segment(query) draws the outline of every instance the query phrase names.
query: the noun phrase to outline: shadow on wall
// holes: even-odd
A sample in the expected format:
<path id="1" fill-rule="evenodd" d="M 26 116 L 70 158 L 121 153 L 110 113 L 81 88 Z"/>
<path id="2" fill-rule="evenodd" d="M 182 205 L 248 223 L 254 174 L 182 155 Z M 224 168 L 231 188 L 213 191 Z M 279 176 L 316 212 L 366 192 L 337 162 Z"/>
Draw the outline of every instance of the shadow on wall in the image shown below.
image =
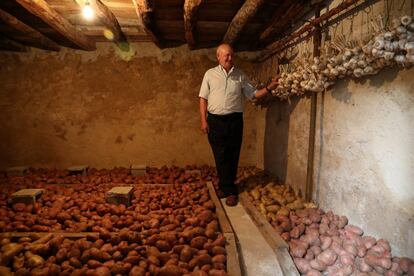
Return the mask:
<path id="1" fill-rule="evenodd" d="M 264 140 L 264 169 L 272 173 L 280 183 L 285 183 L 287 174 L 288 151 L 289 129 L 290 116 L 300 99 L 300 97 L 296 97 L 291 100 L 290 104 L 283 101 L 277 101 L 273 103 L 267 108 L 266 117 L 266 122 Z"/>

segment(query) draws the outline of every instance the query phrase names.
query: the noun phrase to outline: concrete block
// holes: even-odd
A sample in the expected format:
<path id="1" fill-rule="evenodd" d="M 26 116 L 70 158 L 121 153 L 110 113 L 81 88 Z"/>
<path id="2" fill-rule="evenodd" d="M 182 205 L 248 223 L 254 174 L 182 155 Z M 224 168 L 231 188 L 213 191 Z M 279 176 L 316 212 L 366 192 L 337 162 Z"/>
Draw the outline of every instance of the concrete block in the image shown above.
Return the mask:
<path id="1" fill-rule="evenodd" d="M 78 174 L 82 174 L 80 175 L 86 176 L 89 168 L 89 166 L 85 165 L 79 165 L 75 166 L 72 166 L 68 168 L 67 169 L 71 175 Z"/>
<path id="2" fill-rule="evenodd" d="M 192 169 L 194 170 L 185 170 L 186 175 L 187 174 L 194 175 L 201 175 L 201 171 L 197 169 Z"/>
<path id="3" fill-rule="evenodd" d="M 117 187 L 114 187 L 106 193 L 106 200 L 108 203 L 115 204 L 123 204 L 126 206 L 130 206 L 133 192 L 133 187 L 129 186 L 121 186 Z"/>
<path id="4" fill-rule="evenodd" d="M 131 175 L 134 176 L 141 176 L 145 175 L 146 171 L 146 165 L 131 165 Z"/>
<path id="5" fill-rule="evenodd" d="M 27 166 L 17 166 L 15 167 L 11 167 L 7 169 L 6 170 L 6 175 L 9 176 L 24 176 L 27 172 L 29 169 L 29 167 Z"/>
<path id="6" fill-rule="evenodd" d="M 44 189 L 22 189 L 12 194 L 12 202 L 13 204 L 17 203 L 34 204 L 38 198 L 40 198 L 41 195 L 44 191 Z"/>

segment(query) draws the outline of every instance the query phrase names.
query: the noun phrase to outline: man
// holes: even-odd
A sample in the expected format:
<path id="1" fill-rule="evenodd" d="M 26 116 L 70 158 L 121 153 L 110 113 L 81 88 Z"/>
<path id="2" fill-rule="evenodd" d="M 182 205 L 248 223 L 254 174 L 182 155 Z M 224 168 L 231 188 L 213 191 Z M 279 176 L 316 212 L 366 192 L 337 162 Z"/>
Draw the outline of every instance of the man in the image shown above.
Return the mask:
<path id="1" fill-rule="evenodd" d="M 217 193 L 220 198 L 226 197 L 226 204 L 229 206 L 235 206 L 238 202 L 238 192 L 235 183 L 237 172 L 243 132 L 243 111 L 245 98 L 249 99 L 260 98 L 270 94 L 272 90 L 278 86 L 277 78 L 273 78 L 271 83 L 262 89 L 256 90 L 249 81 L 244 73 L 233 65 L 233 50 L 231 46 L 227 44 L 221 44 L 217 49 L 216 55 L 219 65 L 210 69 L 205 73 L 199 93 L 200 103 L 201 125 L 201 131 L 208 135 L 208 139 L 214 155 L 219 182 L 219 189 Z"/>

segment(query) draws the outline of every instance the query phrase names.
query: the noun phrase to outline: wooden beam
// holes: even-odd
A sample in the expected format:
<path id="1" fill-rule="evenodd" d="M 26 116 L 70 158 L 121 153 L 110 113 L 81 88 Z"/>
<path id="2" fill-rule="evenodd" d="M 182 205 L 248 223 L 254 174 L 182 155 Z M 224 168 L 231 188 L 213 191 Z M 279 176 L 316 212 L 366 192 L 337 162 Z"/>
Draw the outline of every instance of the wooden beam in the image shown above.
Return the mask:
<path id="1" fill-rule="evenodd" d="M 27 47 L 6 37 L 0 34 L 0 50 L 3 51 L 26 52 L 27 52 Z"/>
<path id="2" fill-rule="evenodd" d="M 328 20 L 333 16 L 338 14 L 345 10 L 352 5 L 362 0 L 346 0 L 341 2 L 338 6 L 326 12 L 319 17 L 314 19 L 310 22 L 301 28 L 290 35 L 271 44 L 263 51 L 261 55 L 257 57 L 256 61 L 262 62 L 279 52 L 290 42 L 293 40 L 300 38 L 301 35 L 307 32 L 311 33 L 315 31 L 315 26 L 319 25 Z"/>
<path id="3" fill-rule="evenodd" d="M 264 2 L 264 0 L 247 0 L 239 10 L 233 19 L 225 35 L 224 34 L 223 42 L 232 45 L 237 40 L 241 33 L 243 29 L 249 22 L 254 16 L 258 10 Z"/>
<path id="4" fill-rule="evenodd" d="M 96 48 L 95 43 L 80 32 L 68 21 L 64 18 L 56 11 L 50 7 L 48 3 L 44 0 L 14 0 L 18 3 L 30 13 L 39 18 L 44 22 L 50 26 L 57 32 L 64 37 L 72 42 L 80 48 L 84 50 L 95 50 Z"/>
<path id="5" fill-rule="evenodd" d="M 118 21 L 114 15 L 109 9 L 106 5 L 105 5 L 99 0 L 89 0 L 89 3 L 91 7 L 95 12 L 98 19 L 105 27 L 111 31 L 113 35 L 113 39 L 111 39 L 111 41 L 116 42 L 126 42 L 127 40 L 125 35 L 122 31 L 120 25 Z M 76 1 L 79 5 L 83 7 L 85 3 L 85 0 L 76 0 Z"/>
<path id="6" fill-rule="evenodd" d="M 277 26 L 285 25 L 288 21 L 292 19 L 291 16 L 292 11 L 297 12 L 301 11 L 300 10 L 301 0 L 297 0 L 293 1 L 285 0 L 282 4 L 275 12 L 272 17 L 272 19 L 267 26 L 259 36 L 259 39 L 255 41 L 255 46 L 259 45 L 262 41 L 266 40 L 271 34 L 275 33 L 275 28 L 276 30 Z"/>
<path id="7" fill-rule="evenodd" d="M 197 14 L 199 7 L 204 1 L 205 0 L 185 0 L 184 5 L 184 20 L 185 36 L 189 49 L 194 49 L 195 47 L 194 31 L 197 19 Z"/>
<path id="8" fill-rule="evenodd" d="M 163 48 L 163 44 L 160 39 L 158 35 L 158 33 L 155 26 L 153 10 L 153 0 L 133 0 L 133 3 L 135 7 L 136 12 L 139 18 L 141 18 L 144 28 L 145 32 L 150 36 L 152 40 L 159 48 Z"/>
<path id="9" fill-rule="evenodd" d="M 60 48 L 58 44 L 48 38 L 41 33 L 29 26 L 22 22 L 18 19 L 4 11 L 0 9 L 0 21 L 12 29 L 13 29 L 13 33 L 8 34 L 9 37 L 18 42 L 42 49 L 55 51 L 59 51 Z"/>

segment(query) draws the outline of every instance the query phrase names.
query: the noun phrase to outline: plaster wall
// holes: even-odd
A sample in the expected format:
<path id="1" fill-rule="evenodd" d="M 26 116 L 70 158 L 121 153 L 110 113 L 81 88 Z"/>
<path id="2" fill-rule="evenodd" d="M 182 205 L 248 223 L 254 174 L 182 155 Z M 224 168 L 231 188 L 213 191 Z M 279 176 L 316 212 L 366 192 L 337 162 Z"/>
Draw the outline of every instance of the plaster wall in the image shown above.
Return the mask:
<path id="1" fill-rule="evenodd" d="M 394 69 L 385 70 L 372 77 L 356 80 L 340 80 L 330 90 L 318 95 L 316 137 L 313 179 L 313 199 L 325 211 L 332 210 L 337 214 L 347 216 L 351 224 L 357 225 L 364 229 L 366 235 L 371 235 L 377 238 L 384 238 L 390 241 L 394 255 L 414 258 L 414 142 L 412 138 L 414 134 L 414 69 Z M 289 102 L 274 101 L 267 109 L 258 113 L 257 122 L 258 132 L 257 153 L 263 152 L 263 158 L 258 157 L 258 165 L 276 175 L 281 182 L 291 185 L 297 191 L 304 194 L 305 190 L 310 108 L 310 99 L 307 95 L 302 97 L 291 98 Z M 385 1 L 381 1 L 370 7 L 357 13 L 330 29 L 331 38 L 341 33 L 348 39 L 357 39 L 372 31 L 369 21 L 381 15 L 388 20 L 394 16 L 410 13 L 413 8 L 410 3 L 403 1 L 395 1 L 385 6 Z M 269 60 L 264 63 L 260 72 L 262 81 L 269 77 L 268 68 L 273 62 Z M 333 2 L 332 7 L 338 4 Z"/>
<path id="2" fill-rule="evenodd" d="M 0 52 L 0 167 L 24 165 L 39 167 L 65 167 L 77 164 L 87 164 L 93 167 L 104 168 L 134 164 L 146 164 L 151 166 L 197 164 L 215 164 L 207 139 L 200 131 L 198 100 L 198 92 L 205 70 L 216 65 L 214 49 L 189 51 L 185 45 L 179 48 L 160 50 L 150 43 L 132 44 L 128 51 L 121 51 L 112 44 L 99 44 L 96 52 L 85 52 L 63 48 L 57 53 L 32 49 L 27 53 L 20 54 Z M 255 110 L 247 103 L 245 115 L 245 131 L 240 165 L 255 165 Z M 249 74 L 253 71 L 253 65 L 237 57 L 236 63 Z"/>

